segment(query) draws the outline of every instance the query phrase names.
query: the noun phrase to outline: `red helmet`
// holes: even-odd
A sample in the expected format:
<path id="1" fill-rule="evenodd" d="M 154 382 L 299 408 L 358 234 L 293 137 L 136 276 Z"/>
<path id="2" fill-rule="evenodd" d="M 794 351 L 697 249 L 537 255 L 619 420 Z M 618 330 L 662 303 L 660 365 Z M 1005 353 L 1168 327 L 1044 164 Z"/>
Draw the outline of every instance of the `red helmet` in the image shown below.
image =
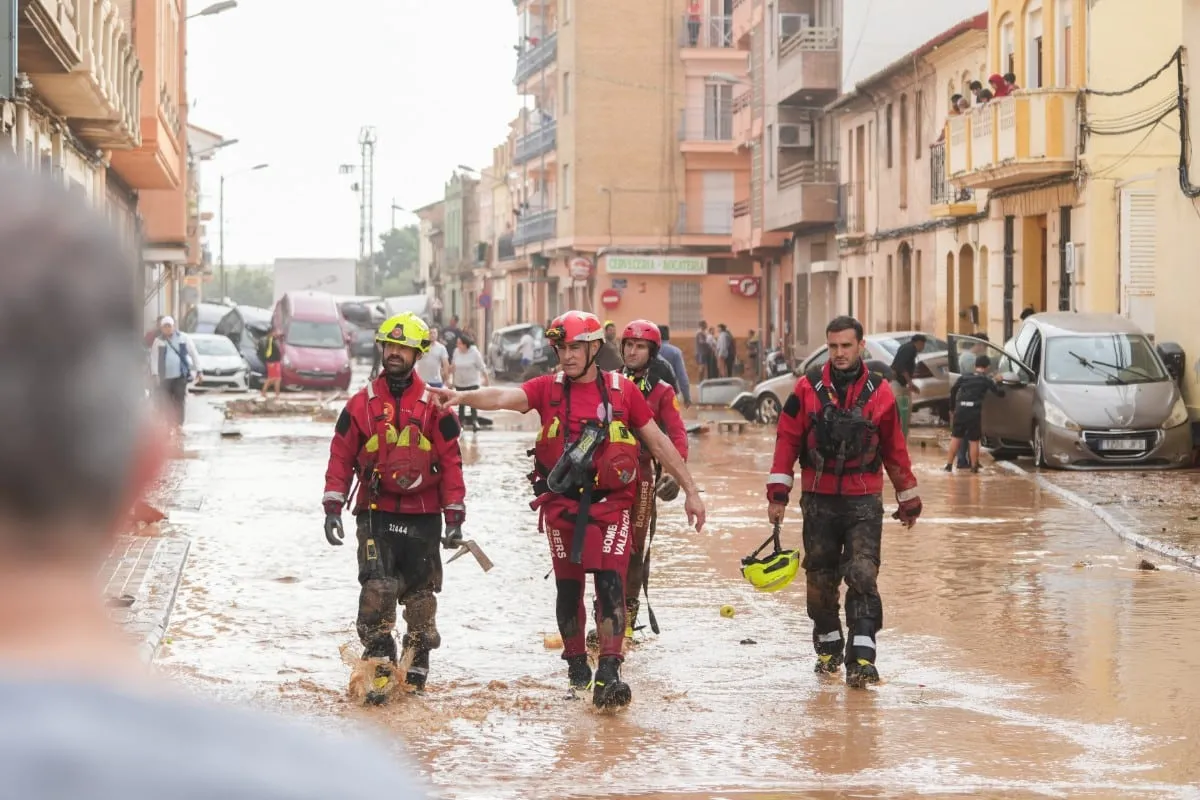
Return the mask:
<path id="1" fill-rule="evenodd" d="M 625 328 L 621 337 L 622 343 L 626 340 L 642 340 L 650 342 L 652 354 L 656 354 L 661 347 L 662 341 L 661 331 L 655 323 L 644 319 L 631 321 Z"/>
<path id="2" fill-rule="evenodd" d="M 554 319 L 545 333 L 547 339 L 554 343 L 584 342 L 601 341 L 604 337 L 604 329 L 599 319 L 592 313 L 571 310 Z"/>

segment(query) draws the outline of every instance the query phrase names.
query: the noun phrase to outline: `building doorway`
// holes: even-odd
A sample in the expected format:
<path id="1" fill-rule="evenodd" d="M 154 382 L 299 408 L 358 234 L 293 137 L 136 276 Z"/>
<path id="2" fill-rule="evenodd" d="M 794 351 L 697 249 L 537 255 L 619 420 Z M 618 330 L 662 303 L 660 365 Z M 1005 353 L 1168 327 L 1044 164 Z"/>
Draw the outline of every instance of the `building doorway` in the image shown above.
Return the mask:
<path id="1" fill-rule="evenodd" d="M 1020 254 L 1022 259 L 1021 284 L 1022 308 L 1015 311 L 1017 316 L 1026 308 L 1032 306 L 1036 313 L 1047 310 L 1046 299 L 1047 274 L 1046 269 L 1048 237 L 1046 215 L 1032 216 L 1022 220 L 1022 245 Z"/>
<path id="2" fill-rule="evenodd" d="M 955 297 L 955 257 L 952 251 L 946 254 L 945 281 L 945 308 L 944 329 L 947 334 L 955 332 L 957 328 L 957 319 Z"/>
<path id="3" fill-rule="evenodd" d="M 898 330 L 910 330 L 913 326 L 913 284 L 912 249 L 908 242 L 904 242 L 899 247 L 897 256 L 898 260 L 898 273 L 893 288 L 896 306 L 895 317 Z"/>
<path id="4" fill-rule="evenodd" d="M 958 309 L 958 332 L 970 334 L 975 333 L 975 325 L 970 306 L 974 305 L 975 291 L 974 281 L 975 255 L 971 244 L 965 244 L 961 249 L 958 262 L 957 285 Z"/>
<path id="5" fill-rule="evenodd" d="M 979 251 L 978 260 L 978 277 L 976 291 L 976 301 L 978 308 L 979 328 L 985 332 L 989 332 L 990 322 L 988 307 L 990 291 L 989 262 L 989 253 L 986 246 L 982 246 Z"/>

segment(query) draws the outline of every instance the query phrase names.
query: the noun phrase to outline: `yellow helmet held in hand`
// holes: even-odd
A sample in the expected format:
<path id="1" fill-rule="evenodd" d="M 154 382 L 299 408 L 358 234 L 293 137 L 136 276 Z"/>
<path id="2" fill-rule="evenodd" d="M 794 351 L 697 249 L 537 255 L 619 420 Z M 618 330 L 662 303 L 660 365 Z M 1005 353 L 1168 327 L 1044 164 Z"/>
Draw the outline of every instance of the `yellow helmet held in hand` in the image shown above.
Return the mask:
<path id="1" fill-rule="evenodd" d="M 790 584 L 798 574 L 801 563 L 801 556 L 798 550 L 783 550 L 779 539 L 780 531 L 777 524 L 771 536 L 752 554 L 742 559 L 742 575 L 755 589 L 765 592 L 776 592 Z M 769 545 L 773 545 L 773 551 L 761 560 L 757 555 Z"/>
<path id="2" fill-rule="evenodd" d="M 390 343 L 412 348 L 423 354 L 429 351 L 432 343 L 430 329 L 422 319 L 411 312 L 404 312 L 389 318 L 382 323 L 377 332 L 375 338 L 378 343 L 385 344 Z"/>

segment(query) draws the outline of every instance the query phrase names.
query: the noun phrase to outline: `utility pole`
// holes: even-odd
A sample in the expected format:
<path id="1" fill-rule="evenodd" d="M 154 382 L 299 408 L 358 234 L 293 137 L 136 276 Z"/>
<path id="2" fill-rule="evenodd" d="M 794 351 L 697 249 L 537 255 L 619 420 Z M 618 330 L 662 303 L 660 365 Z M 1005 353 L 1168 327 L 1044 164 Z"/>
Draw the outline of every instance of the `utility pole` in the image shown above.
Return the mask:
<path id="1" fill-rule="evenodd" d="M 375 280 L 374 265 L 371 263 L 375 245 L 373 218 L 374 210 L 374 161 L 377 136 L 375 128 L 371 126 L 365 126 L 361 129 L 359 140 L 361 151 L 360 218 L 360 258 L 366 270 L 366 285 L 363 289 L 368 293 L 374 291 Z"/>

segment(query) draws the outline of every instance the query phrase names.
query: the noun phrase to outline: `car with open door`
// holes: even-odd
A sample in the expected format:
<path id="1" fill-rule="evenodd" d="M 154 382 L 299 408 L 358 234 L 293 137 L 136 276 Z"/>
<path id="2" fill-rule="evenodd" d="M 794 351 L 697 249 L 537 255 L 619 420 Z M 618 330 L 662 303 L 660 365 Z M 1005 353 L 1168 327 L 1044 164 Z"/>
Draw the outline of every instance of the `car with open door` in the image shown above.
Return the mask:
<path id="1" fill-rule="evenodd" d="M 950 334 L 949 366 L 952 382 L 960 376 L 960 362 L 965 351 L 989 355 L 992 372 L 1005 391 L 1003 398 L 989 394 L 984 401 L 983 444 L 999 458 L 1031 453 L 1036 466 L 1068 469 L 1171 468 L 1189 465 L 1193 446 L 1189 415 L 1180 390 L 1148 336 L 1135 323 L 1119 315 L 1054 312 L 1029 316 L 1002 348 L 970 336 Z"/>

